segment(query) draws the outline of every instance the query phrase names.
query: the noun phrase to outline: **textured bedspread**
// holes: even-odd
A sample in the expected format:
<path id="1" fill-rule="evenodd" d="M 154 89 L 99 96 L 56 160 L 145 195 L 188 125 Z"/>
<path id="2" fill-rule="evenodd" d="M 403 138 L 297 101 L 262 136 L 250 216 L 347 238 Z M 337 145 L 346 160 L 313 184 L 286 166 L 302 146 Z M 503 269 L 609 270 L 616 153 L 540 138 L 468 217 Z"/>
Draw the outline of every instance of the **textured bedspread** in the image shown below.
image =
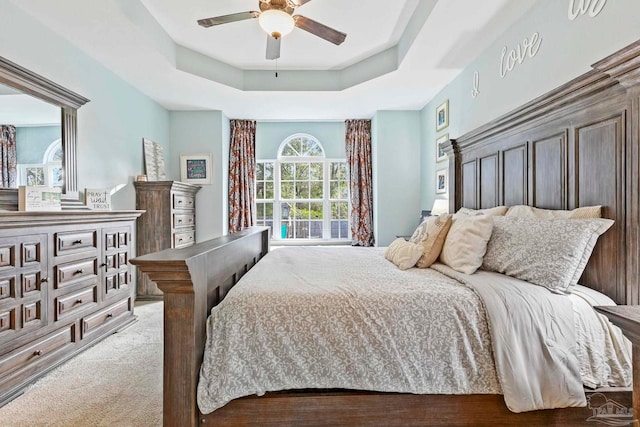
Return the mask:
<path id="1" fill-rule="evenodd" d="M 198 389 L 198 403 L 202 413 L 210 413 L 235 398 L 270 391 L 316 388 L 336 388 L 426 394 L 504 394 L 507 407 L 516 412 L 538 409 L 585 405 L 582 382 L 588 385 L 630 385 L 630 361 L 629 346 L 620 333 L 610 335 L 605 322 L 596 315 L 584 298 L 555 295 L 542 288 L 494 273 L 480 272 L 470 276 L 459 274 L 442 265 L 429 269 L 400 270 L 384 259 L 384 248 L 305 247 L 275 249 L 249 271 L 212 312 L 207 325 L 207 341 Z"/>
<path id="2" fill-rule="evenodd" d="M 427 269 L 399 270 L 384 258 L 384 248 L 305 248 L 276 248 L 243 277 L 220 305 L 213 309 L 207 325 L 208 338 L 198 388 L 198 403 L 202 413 L 209 413 L 237 397 L 287 389 L 324 388 L 341 388 L 396 392 L 439 394 L 501 393 L 492 358 L 490 338 L 482 304 L 477 295 L 468 287 L 433 270 Z"/>

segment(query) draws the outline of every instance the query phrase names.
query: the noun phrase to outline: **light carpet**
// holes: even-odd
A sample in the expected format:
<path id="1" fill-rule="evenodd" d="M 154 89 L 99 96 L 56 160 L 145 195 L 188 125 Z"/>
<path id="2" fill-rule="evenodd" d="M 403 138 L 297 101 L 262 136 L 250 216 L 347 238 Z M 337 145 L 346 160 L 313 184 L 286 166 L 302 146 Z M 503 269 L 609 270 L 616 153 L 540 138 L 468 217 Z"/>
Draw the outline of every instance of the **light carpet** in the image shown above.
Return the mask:
<path id="1" fill-rule="evenodd" d="M 162 302 L 137 302 L 133 312 L 139 317 L 136 323 L 93 346 L 49 373 L 28 388 L 25 393 L 0 409 L 0 425 L 4 427 L 39 426 L 55 427 L 116 426 L 130 427 L 162 426 L 162 362 L 163 358 L 162 335 Z"/>

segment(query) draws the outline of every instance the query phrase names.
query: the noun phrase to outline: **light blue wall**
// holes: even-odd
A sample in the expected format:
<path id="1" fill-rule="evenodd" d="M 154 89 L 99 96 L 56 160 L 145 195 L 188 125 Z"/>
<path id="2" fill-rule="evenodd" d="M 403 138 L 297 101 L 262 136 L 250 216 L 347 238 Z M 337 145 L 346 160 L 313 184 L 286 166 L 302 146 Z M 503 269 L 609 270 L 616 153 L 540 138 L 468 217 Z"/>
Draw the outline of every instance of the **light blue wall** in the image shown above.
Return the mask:
<path id="1" fill-rule="evenodd" d="M 171 175 L 180 180 L 180 155 L 204 154 L 209 153 L 212 157 L 212 185 L 203 185 L 197 194 L 197 201 L 196 205 L 197 231 L 196 240 L 199 242 L 223 235 L 228 229 L 227 199 L 229 135 L 229 121 L 221 111 L 183 111 L 170 113 L 171 167 Z"/>
<path id="2" fill-rule="evenodd" d="M 16 127 L 17 164 L 42 164 L 44 154 L 53 141 L 61 140 L 61 128 L 58 124 L 54 126 L 36 126 Z"/>
<path id="3" fill-rule="evenodd" d="M 422 135 L 421 148 L 421 209 L 431 209 L 435 195 L 435 171 L 448 163 L 435 163 L 435 139 L 445 133 L 449 133 L 450 138 L 456 138 L 494 119 L 590 70 L 590 65 L 640 38 L 640 0 L 615 0 L 592 2 L 606 5 L 600 14 L 594 17 L 582 15 L 570 21 L 567 14 L 571 0 L 540 0 L 526 15 L 501 36 L 428 104 L 421 111 L 421 120 L 425 125 Z M 500 76 L 501 57 L 503 47 L 510 51 L 526 38 L 531 39 L 533 32 L 538 32 L 542 40 L 537 54 L 533 57 L 528 56 L 503 77 Z M 450 123 L 448 128 L 435 133 L 435 113 L 437 106 L 449 99 Z M 479 93 L 477 97 L 472 96 L 474 71 L 479 72 Z"/>
<path id="4" fill-rule="evenodd" d="M 135 194 L 132 183 L 133 177 L 144 172 L 142 152 L 142 138 L 146 137 L 163 145 L 166 155 L 169 151 L 169 112 L 99 63 L 38 22 L 6 0 L 0 0 L 0 43 L 2 56 L 59 84 L 89 99 L 89 103 L 78 110 L 78 186 L 80 190 L 84 188 L 110 188 L 122 183 L 127 185 L 111 198 L 115 209 L 133 209 L 135 205 Z M 168 168 L 172 166 L 168 158 Z"/>
<path id="5" fill-rule="evenodd" d="M 420 215 L 420 159 L 417 154 L 420 150 L 421 118 L 419 111 L 378 111 L 372 121 L 372 142 L 374 194 L 374 226 L 377 246 L 388 246 L 399 235 L 411 235 L 418 224 Z"/>
<path id="6" fill-rule="evenodd" d="M 346 158 L 344 142 L 345 129 L 344 122 L 257 122 L 256 127 L 256 159 L 276 159 L 278 149 L 283 140 L 292 135 L 298 133 L 307 133 L 317 138 L 320 142 L 325 150 L 325 154 L 327 158 Z"/>

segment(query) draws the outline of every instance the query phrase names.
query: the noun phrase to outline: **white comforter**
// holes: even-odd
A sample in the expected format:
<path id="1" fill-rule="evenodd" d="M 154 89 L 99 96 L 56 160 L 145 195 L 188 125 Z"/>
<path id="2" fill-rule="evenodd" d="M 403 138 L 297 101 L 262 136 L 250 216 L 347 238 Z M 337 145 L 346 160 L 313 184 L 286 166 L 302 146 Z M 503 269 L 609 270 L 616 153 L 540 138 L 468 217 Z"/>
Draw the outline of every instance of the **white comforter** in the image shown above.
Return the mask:
<path id="1" fill-rule="evenodd" d="M 493 273 L 451 278 L 432 269 L 412 269 L 402 272 L 384 258 L 383 248 L 332 248 L 306 247 L 277 249 L 269 254 L 244 276 L 220 305 L 213 309 L 207 325 L 207 341 L 198 389 L 198 403 L 202 413 L 209 413 L 238 397 L 280 390 L 315 388 L 338 388 L 425 394 L 480 394 L 505 392 L 505 399 L 511 410 L 518 411 L 585 404 L 581 376 L 583 370 L 575 354 L 584 347 L 577 344 L 573 327 L 581 322 L 575 321 L 571 299 L 559 296 L 570 305 L 552 309 L 563 313 L 552 328 L 542 327 L 543 342 L 530 343 L 529 332 L 513 326 L 509 319 L 514 315 L 525 328 L 529 325 L 522 315 L 526 310 L 502 305 L 499 301 L 483 302 L 479 296 L 493 292 L 503 293 L 504 283 L 494 286 L 482 277 L 478 286 L 474 278 Z M 610 383 L 622 378 L 630 383 L 624 361 L 605 368 L 587 370 Z M 534 311 L 540 287 L 528 285 L 515 287 L 524 296 L 531 287 L 536 297 L 519 298 Z M 540 370 L 550 369 L 552 382 L 527 379 L 540 377 L 526 365 L 529 357 Z M 539 358 L 534 352 L 551 349 L 552 356 Z M 544 308 L 534 316 L 545 320 L 547 313 Z M 515 342 L 520 350 L 515 356 L 509 352 Z M 620 353 L 609 350 L 607 357 Z M 593 325 L 594 319 L 583 321 Z"/>

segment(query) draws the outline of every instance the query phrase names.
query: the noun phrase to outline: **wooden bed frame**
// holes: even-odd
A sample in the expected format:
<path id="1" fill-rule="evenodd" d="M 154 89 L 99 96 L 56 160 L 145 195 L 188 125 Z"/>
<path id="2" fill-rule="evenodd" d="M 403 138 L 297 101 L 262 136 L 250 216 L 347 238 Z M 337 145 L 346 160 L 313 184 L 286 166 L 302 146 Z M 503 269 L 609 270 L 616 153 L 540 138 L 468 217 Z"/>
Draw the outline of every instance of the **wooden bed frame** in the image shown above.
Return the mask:
<path id="1" fill-rule="evenodd" d="M 615 225 L 601 237 L 580 282 L 608 295 L 620 304 L 638 304 L 640 293 L 640 243 L 639 239 L 640 181 L 640 40 L 595 64 L 591 71 L 462 137 L 449 142 L 445 148 L 450 157 L 451 212 L 463 207 L 486 208 L 501 205 L 526 204 L 543 208 L 566 209 L 590 205 L 603 205 L 603 217 L 615 219 Z M 201 243 L 186 249 L 168 250 L 130 260 L 164 291 L 164 426 L 195 426 L 200 423 L 221 426 L 261 425 L 294 426 L 326 425 L 337 426 L 377 425 L 393 426 L 458 425 L 595 425 L 586 420 L 596 412 L 592 407 L 536 411 L 518 414 L 508 411 L 501 395 L 421 395 L 348 391 L 269 392 L 266 396 L 237 399 L 208 415 L 199 414 L 196 402 L 197 381 L 204 348 L 206 320 L 210 309 L 222 300 L 228 291 L 269 249 L 269 229 L 256 227 L 236 234 Z M 633 404 L 630 390 L 607 390 L 605 396 L 627 408 Z M 640 378 L 640 352 L 634 351 L 634 378 Z M 635 381 L 636 414 L 640 413 L 640 381 Z"/>

